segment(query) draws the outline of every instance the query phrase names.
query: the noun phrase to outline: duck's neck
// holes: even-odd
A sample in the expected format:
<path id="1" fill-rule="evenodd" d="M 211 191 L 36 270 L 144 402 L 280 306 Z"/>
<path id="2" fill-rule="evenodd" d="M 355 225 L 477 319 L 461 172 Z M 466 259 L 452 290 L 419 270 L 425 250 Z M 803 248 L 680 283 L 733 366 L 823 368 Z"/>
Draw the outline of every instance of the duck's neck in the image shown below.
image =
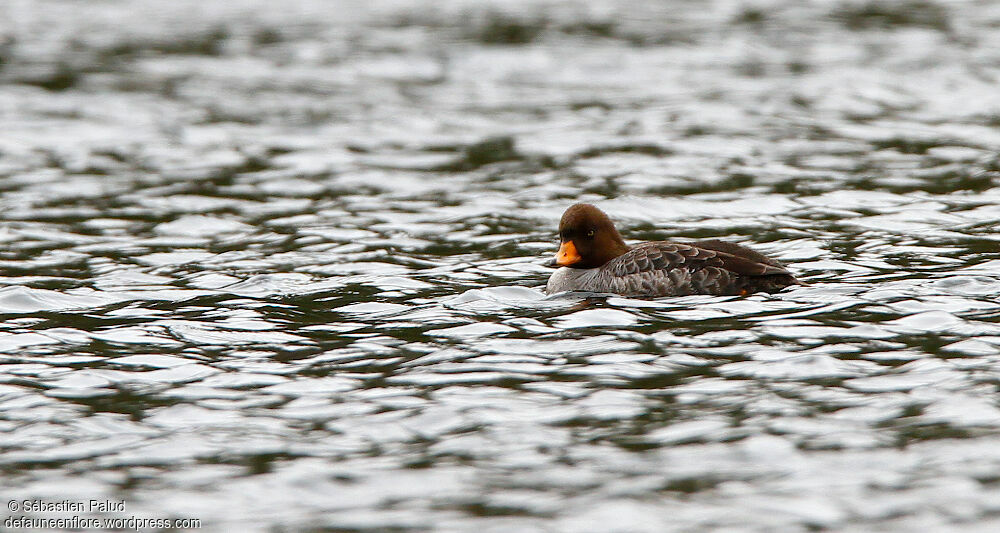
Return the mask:
<path id="1" fill-rule="evenodd" d="M 614 230 L 614 233 L 605 234 L 605 242 L 599 243 L 595 247 L 595 253 L 579 267 L 586 268 L 593 268 L 602 266 L 614 259 L 624 254 L 630 250 L 618 232 Z"/>

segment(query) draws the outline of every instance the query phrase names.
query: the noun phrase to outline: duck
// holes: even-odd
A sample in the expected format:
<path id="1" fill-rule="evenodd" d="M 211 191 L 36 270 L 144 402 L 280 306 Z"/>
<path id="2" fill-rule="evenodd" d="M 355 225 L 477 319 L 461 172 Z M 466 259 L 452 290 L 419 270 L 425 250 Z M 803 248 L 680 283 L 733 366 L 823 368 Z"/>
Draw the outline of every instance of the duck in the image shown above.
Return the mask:
<path id="1" fill-rule="evenodd" d="M 552 294 L 567 291 L 579 291 L 648 298 L 699 294 L 744 296 L 758 292 L 775 292 L 789 286 L 803 284 L 780 262 L 742 245 L 715 239 L 688 242 L 656 241 L 628 246 L 609 217 L 593 204 L 578 203 L 565 210 L 559 224 L 560 247 L 550 265 L 559 267 L 548 279 L 545 293 Z"/>

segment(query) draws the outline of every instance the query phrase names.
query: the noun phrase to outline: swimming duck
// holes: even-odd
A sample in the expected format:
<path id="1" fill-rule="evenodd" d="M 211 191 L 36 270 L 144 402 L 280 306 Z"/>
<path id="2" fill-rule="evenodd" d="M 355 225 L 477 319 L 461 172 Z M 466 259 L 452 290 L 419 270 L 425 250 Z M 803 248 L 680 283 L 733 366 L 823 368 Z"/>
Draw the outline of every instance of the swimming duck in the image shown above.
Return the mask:
<path id="1" fill-rule="evenodd" d="M 728 295 L 745 295 L 756 292 L 773 292 L 790 285 L 801 284 L 781 263 L 749 248 L 733 243 L 713 239 L 681 243 L 668 241 L 644 242 L 631 247 L 627 245 L 607 215 L 592 204 L 578 203 L 568 208 L 562 216 L 559 227 L 561 244 L 553 262 L 560 267 L 549 278 L 546 288 L 548 294 L 565 291 L 583 291 L 645 297 L 675 296 L 697 294 Z"/>

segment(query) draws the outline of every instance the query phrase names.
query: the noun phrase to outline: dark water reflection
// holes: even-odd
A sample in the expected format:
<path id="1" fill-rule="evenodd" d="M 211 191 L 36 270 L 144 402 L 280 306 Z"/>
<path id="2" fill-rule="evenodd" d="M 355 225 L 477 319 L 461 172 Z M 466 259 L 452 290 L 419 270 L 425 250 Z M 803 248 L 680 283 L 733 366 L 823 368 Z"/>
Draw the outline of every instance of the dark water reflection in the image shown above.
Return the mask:
<path id="1" fill-rule="evenodd" d="M 130 515 L 201 518 L 212 531 L 803 531 L 807 530 L 994 531 L 1000 514 L 1000 326 L 998 237 L 1000 11 L 991 2 L 672 2 L 659 7 L 625 1 L 408 4 L 404 2 L 42 2 L 0 4 L 0 209 L 0 495 L 8 499 L 125 499 Z M 597 202 L 632 239 L 722 237 L 750 244 L 783 260 L 811 284 L 773 295 L 660 299 L 546 297 L 542 291 L 559 215 L 578 199 Z"/>

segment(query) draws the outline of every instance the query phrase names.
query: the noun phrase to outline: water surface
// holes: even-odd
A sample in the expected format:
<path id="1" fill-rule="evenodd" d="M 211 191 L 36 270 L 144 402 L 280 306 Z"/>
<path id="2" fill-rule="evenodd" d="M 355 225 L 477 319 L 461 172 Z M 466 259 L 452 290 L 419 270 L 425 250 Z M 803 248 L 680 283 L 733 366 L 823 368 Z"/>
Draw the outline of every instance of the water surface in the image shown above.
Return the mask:
<path id="1" fill-rule="evenodd" d="M 129 516 L 202 519 L 204 531 L 926 531 L 995 531 L 1000 525 L 1000 263 L 996 225 L 1000 217 L 1000 11 L 992 2 L 587 2 L 264 2 L 44 1 L 0 3 L 0 467 L 3 499 L 125 499 Z M 574 201 L 594 201 L 613 217 L 628 240 L 720 237 L 752 246 L 784 261 L 810 285 L 746 298 L 699 296 L 647 300 L 543 294 L 559 216 Z"/>

